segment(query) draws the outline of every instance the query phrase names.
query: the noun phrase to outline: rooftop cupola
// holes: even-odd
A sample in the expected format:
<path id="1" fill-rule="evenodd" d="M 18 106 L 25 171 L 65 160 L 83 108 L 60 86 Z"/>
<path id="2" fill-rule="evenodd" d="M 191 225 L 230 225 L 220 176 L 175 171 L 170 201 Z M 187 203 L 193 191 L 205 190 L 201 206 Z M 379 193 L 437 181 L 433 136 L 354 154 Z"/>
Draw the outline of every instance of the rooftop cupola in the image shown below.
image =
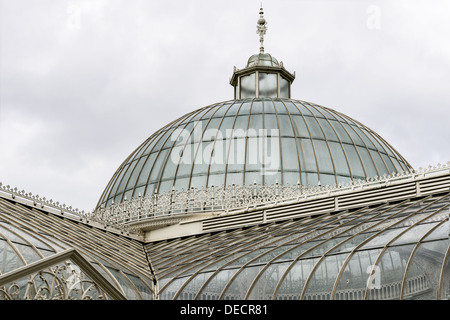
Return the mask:
<path id="1" fill-rule="evenodd" d="M 250 57 L 244 69 L 238 69 L 234 66 L 234 71 L 230 83 L 234 88 L 234 98 L 237 99 L 268 97 L 277 98 L 290 98 L 290 87 L 295 78 L 295 72 L 292 74 L 285 69 L 282 62 L 280 62 L 271 55 L 264 52 L 264 36 L 267 30 L 267 22 L 264 17 L 263 8 L 260 8 L 260 16 L 257 22 L 257 34 L 259 34 L 260 48 L 259 54 L 255 54 Z"/>

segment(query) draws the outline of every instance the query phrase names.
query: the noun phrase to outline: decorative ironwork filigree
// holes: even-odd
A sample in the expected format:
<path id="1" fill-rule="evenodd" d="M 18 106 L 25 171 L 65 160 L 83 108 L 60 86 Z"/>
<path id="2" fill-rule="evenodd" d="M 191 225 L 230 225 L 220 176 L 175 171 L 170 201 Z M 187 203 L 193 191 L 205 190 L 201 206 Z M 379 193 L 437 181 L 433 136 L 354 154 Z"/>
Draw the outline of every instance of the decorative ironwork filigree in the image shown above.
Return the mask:
<path id="1" fill-rule="evenodd" d="M 42 270 L 29 276 L 19 281 L 0 287 L 0 300 L 91 300 L 100 300 L 107 299 L 106 295 L 97 285 L 97 284 L 88 278 L 75 266 L 68 260 L 64 264 L 60 264 L 46 270 Z"/>
<path id="2" fill-rule="evenodd" d="M 324 195 L 375 186 L 389 185 L 393 182 L 450 171 L 450 160 L 445 164 L 439 164 L 425 168 L 420 167 L 417 171 L 396 173 L 344 183 L 322 186 L 284 185 L 276 183 L 272 185 L 249 185 L 213 186 L 201 189 L 192 188 L 187 190 L 174 190 L 164 193 L 157 193 L 137 197 L 106 207 L 101 207 L 90 213 L 86 213 L 65 205 L 21 190 L 0 184 L 0 193 L 7 193 L 12 200 L 17 197 L 25 199 L 42 208 L 46 206 L 58 210 L 63 214 L 67 214 L 77 219 L 83 220 L 87 223 L 93 221 L 105 226 L 111 226 L 119 230 L 133 233 L 139 230 L 129 226 L 130 222 L 189 213 L 218 213 L 246 209 L 259 206 L 279 203 L 284 201 L 299 200 Z"/>
<path id="3" fill-rule="evenodd" d="M 267 185 L 252 184 L 248 185 L 214 186 L 207 188 L 182 190 L 178 191 L 174 190 L 166 193 L 157 193 L 128 200 L 118 204 L 114 204 L 106 208 L 102 207 L 93 212 L 90 219 L 109 224 L 123 226 L 129 221 L 140 221 L 150 218 L 166 217 L 189 213 L 216 213 L 253 208 L 266 205 L 295 200 L 306 199 L 317 196 L 333 194 L 376 186 L 388 185 L 396 181 L 401 181 L 444 171 L 447 172 L 450 168 L 450 161 L 445 165 L 430 166 L 426 169 L 409 173 L 395 173 L 380 177 L 368 178 L 364 180 L 351 181 L 332 186 L 331 185 L 303 186 L 299 184 L 293 185 L 282 185 L 278 183 Z"/>

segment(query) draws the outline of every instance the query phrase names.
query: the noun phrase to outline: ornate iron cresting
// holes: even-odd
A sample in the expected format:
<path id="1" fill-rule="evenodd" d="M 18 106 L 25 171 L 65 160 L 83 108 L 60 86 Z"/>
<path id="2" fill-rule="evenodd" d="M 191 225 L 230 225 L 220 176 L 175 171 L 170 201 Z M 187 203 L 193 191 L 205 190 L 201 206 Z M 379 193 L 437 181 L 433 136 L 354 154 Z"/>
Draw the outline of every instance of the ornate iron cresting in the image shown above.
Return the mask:
<path id="1" fill-rule="evenodd" d="M 295 185 L 281 185 L 277 183 L 270 185 L 261 185 L 257 184 L 247 185 L 236 185 L 204 188 L 198 189 L 194 188 L 178 191 L 174 190 L 164 193 L 156 193 L 127 200 L 123 202 L 106 207 L 101 207 L 92 213 L 90 219 L 109 225 L 119 225 L 123 227 L 131 223 L 161 218 L 178 217 L 189 214 L 218 214 L 270 205 L 295 200 L 300 201 L 323 195 L 329 195 L 354 190 L 358 188 L 385 186 L 397 181 L 412 179 L 422 175 L 437 173 L 441 171 L 447 172 L 450 168 L 450 161 L 445 165 L 430 166 L 413 173 L 401 173 L 372 178 L 364 180 L 353 181 L 333 186 L 309 186 L 305 187 L 299 184 Z M 130 228 L 130 232 L 137 231 Z"/>
<path id="2" fill-rule="evenodd" d="M 15 200 L 21 199 L 31 206 L 43 209 L 50 209 L 65 216 L 88 223 L 94 222 L 106 227 L 111 227 L 131 233 L 139 233 L 137 229 L 129 227 L 128 223 L 167 217 L 177 217 L 188 214 L 215 213 L 224 213 L 295 200 L 305 200 L 323 195 L 328 195 L 371 186 L 384 186 L 396 181 L 411 179 L 421 176 L 443 173 L 450 171 L 450 160 L 446 164 L 430 165 L 426 168 L 420 168 L 412 173 L 400 173 L 389 175 L 385 175 L 364 180 L 353 181 L 333 186 L 321 186 L 283 185 L 279 184 L 265 185 L 254 184 L 250 185 L 236 185 L 204 188 L 200 189 L 192 188 L 188 190 L 174 191 L 163 193 L 156 193 L 127 200 L 123 202 L 106 207 L 101 207 L 91 213 L 87 213 L 45 198 L 13 188 L 9 185 L 5 186 L 0 182 L 0 196 Z"/>
<path id="3" fill-rule="evenodd" d="M 48 207 L 46 208 L 51 208 L 61 213 L 65 213 L 78 219 L 83 219 L 87 218 L 90 214 L 82 210 L 68 206 L 52 199 L 48 199 L 45 197 L 41 197 L 37 194 L 35 195 L 30 192 L 26 192 L 25 190 L 20 190 L 16 187 L 12 187 L 9 185 L 4 185 L 0 181 L 0 197 L 2 193 L 8 194 L 10 199 L 15 200 L 21 199 L 26 201 L 30 204 L 36 207 L 41 208 Z"/>

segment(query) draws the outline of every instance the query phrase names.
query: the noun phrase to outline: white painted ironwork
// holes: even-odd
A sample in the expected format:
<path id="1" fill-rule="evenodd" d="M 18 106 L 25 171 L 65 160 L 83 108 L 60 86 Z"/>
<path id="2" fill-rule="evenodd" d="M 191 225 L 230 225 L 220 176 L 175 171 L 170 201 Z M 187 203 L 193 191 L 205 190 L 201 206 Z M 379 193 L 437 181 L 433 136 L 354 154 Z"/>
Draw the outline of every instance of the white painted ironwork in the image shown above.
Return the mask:
<path id="1" fill-rule="evenodd" d="M 134 233 L 140 231 L 135 227 L 131 228 L 128 223 L 153 220 L 162 218 L 177 217 L 190 214 L 194 215 L 203 214 L 222 214 L 242 210 L 246 210 L 271 205 L 275 205 L 292 201 L 302 201 L 314 199 L 321 196 L 330 196 L 337 195 L 351 191 L 387 186 L 397 182 L 413 181 L 417 178 L 450 173 L 450 160 L 446 164 L 430 165 L 426 168 L 420 168 L 412 173 L 401 173 L 372 178 L 364 180 L 353 181 L 333 186 L 322 186 L 282 185 L 278 183 L 267 185 L 254 184 L 250 185 L 235 185 L 184 190 L 153 194 L 130 199 L 123 202 L 106 207 L 102 207 L 92 212 L 85 212 L 40 196 L 0 183 L 0 196 L 55 213 L 89 224 L 99 224 L 104 227 L 112 227 L 123 232 Z"/>
<path id="2" fill-rule="evenodd" d="M 138 222 L 171 217 L 178 218 L 182 215 L 215 214 L 222 214 L 242 210 L 247 210 L 272 204 L 277 205 L 291 201 L 297 201 L 310 200 L 322 196 L 332 196 L 355 191 L 389 186 L 396 183 L 413 181 L 417 178 L 450 173 L 450 161 L 444 165 L 430 166 L 425 169 L 421 168 L 413 173 L 401 173 L 350 182 L 333 186 L 309 186 L 305 187 L 299 184 L 295 185 L 281 185 L 277 183 L 270 185 L 261 185 L 257 184 L 247 185 L 236 185 L 204 188 L 198 189 L 194 188 L 178 191 L 174 190 L 164 193 L 156 193 L 131 199 L 108 207 L 101 207 L 92 213 L 90 219 L 110 225 L 125 225 Z"/>
<path id="3" fill-rule="evenodd" d="M 259 35 L 260 43 L 260 53 L 264 53 L 264 36 L 267 30 L 267 23 L 264 17 L 264 14 L 263 9 L 261 4 L 260 13 L 259 11 L 260 17 L 257 23 L 257 32 L 255 32 Z"/>

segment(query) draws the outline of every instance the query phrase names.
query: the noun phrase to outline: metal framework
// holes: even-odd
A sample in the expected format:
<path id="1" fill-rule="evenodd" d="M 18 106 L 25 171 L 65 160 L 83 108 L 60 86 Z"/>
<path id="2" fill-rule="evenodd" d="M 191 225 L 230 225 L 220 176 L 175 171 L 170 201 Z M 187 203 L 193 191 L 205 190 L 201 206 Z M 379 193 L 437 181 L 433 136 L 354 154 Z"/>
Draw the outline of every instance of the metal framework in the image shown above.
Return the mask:
<path id="1" fill-rule="evenodd" d="M 106 187 L 93 213 L 87 213 L 0 183 L 0 300 L 31 299 L 144 299 L 283 299 L 357 300 L 365 299 L 450 299 L 450 162 L 416 172 L 399 153 L 377 134 L 358 122 L 336 111 L 308 102 L 290 99 L 290 84 L 295 76 L 284 69 L 283 65 L 264 52 L 263 41 L 267 28 L 261 7 L 257 28 L 261 43 L 260 54 L 251 56 L 245 69 L 235 71 L 230 83 L 236 87 L 235 97 L 241 96 L 242 82 L 255 76 L 255 96 L 249 99 L 225 101 L 196 110 L 163 127 L 143 143 L 123 162 Z M 255 154 L 251 149 L 259 139 L 268 139 L 262 132 L 273 129 L 279 133 L 269 136 L 279 143 L 270 149 L 281 164 L 274 169 L 269 167 L 268 146 L 263 145 L 262 159 L 256 164 L 249 161 Z M 213 160 L 222 143 L 226 141 L 223 164 Z M 277 75 L 260 86 L 258 78 L 271 71 Z M 243 148 L 234 151 L 231 144 L 237 141 L 243 142 Z M 243 155 L 244 163 L 233 163 L 233 156 Z M 183 164 L 183 156 L 191 152 L 189 162 Z M 281 93 L 281 80 L 288 82 Z M 204 152 L 202 143 L 210 147 Z"/>
<path id="2" fill-rule="evenodd" d="M 423 171 L 411 178 L 383 184 L 371 189 L 354 186 L 353 191 L 338 194 L 337 201 L 331 194 L 274 204 L 263 207 L 211 217 L 204 217 L 196 222 L 202 224 L 202 232 L 185 236 L 171 236 L 159 241 L 144 241 L 145 237 L 120 232 L 99 222 L 93 222 L 64 215 L 36 200 L 32 202 L 4 190 L 0 195 L 0 298 L 5 299 L 310 299 L 448 299 L 450 295 L 450 221 L 450 174 L 446 165 Z"/>
<path id="3" fill-rule="evenodd" d="M 2 196 L 0 200 L 0 267 L 1 279 L 16 279 L 0 287 L 0 297 L 6 299 L 115 299 L 122 296 L 128 299 L 154 299 L 153 278 L 150 265 L 140 242 L 97 227 L 50 212 L 41 207 L 37 208 L 6 199 Z M 43 267 L 40 272 L 34 273 L 39 266 Z M 72 282 L 70 286 L 67 285 L 69 277 Z M 52 267 L 47 267 L 53 262 L 57 264 Z M 17 280 L 18 275 L 24 276 Z M 80 286 L 74 287 L 75 282 Z"/>
<path id="4" fill-rule="evenodd" d="M 333 187 L 329 186 L 305 188 L 299 184 L 293 186 L 276 184 L 270 185 L 254 185 L 235 186 L 218 188 L 214 187 L 181 191 L 173 191 L 166 193 L 154 194 L 129 200 L 106 207 L 102 207 L 93 212 L 90 217 L 91 220 L 124 229 L 130 232 L 139 233 L 141 228 L 157 227 L 161 225 L 175 224 L 181 221 L 210 217 L 219 215 L 239 213 L 266 209 L 292 203 L 303 203 L 319 198 L 332 198 L 331 203 L 334 210 L 342 209 L 363 202 L 374 201 L 373 191 L 379 193 L 378 197 L 382 200 L 387 196 L 394 197 L 398 199 L 422 194 L 426 194 L 431 180 L 426 178 L 436 175 L 439 184 L 442 174 L 449 172 L 450 162 L 446 165 L 419 172 L 388 175 L 351 183 L 346 183 Z M 260 222 L 280 218 L 277 214 L 264 212 L 258 220 Z M 359 192 L 363 191 L 369 195 L 370 200 Z M 387 187 L 384 192 L 379 192 L 379 187 Z M 219 224 L 224 226 L 225 220 L 221 219 Z M 287 214 L 283 213 L 282 217 Z"/>
<path id="5" fill-rule="evenodd" d="M 225 101 L 203 108 L 180 118 L 158 131 L 138 147 L 120 166 L 108 184 L 99 200 L 97 208 L 119 203 L 131 198 L 176 190 L 217 186 L 243 185 L 254 184 L 274 184 L 276 180 L 282 185 L 293 185 L 299 182 L 302 186 L 329 185 L 337 185 L 344 182 L 362 180 L 388 174 L 414 171 L 406 160 L 395 149 L 373 131 L 356 121 L 336 111 L 314 104 L 298 100 L 286 99 L 254 98 L 250 99 Z M 279 168 L 270 175 L 260 172 L 268 161 L 265 157 L 253 165 L 250 165 L 250 147 L 262 136 L 247 134 L 243 135 L 239 132 L 249 133 L 253 130 L 265 130 L 269 132 L 273 129 L 279 132 L 278 150 L 273 150 L 273 157 L 278 157 Z M 226 147 L 223 151 L 223 161 L 219 164 L 214 162 L 214 153 Z M 232 155 L 241 154 L 245 162 L 241 164 L 232 161 Z M 192 154 L 188 165 L 183 162 L 183 154 Z M 180 138 L 184 131 L 185 139 Z M 209 155 L 205 150 L 211 150 Z M 216 134 L 211 136 L 212 130 Z"/>
<path id="6" fill-rule="evenodd" d="M 60 263 L 65 263 L 63 267 L 55 268 L 49 272 L 53 281 L 57 279 L 59 283 L 50 287 L 47 282 L 44 289 L 40 288 L 34 296 L 30 296 L 30 289 L 27 287 L 25 298 L 30 299 L 45 298 L 45 294 L 58 299 L 68 299 L 73 291 L 82 291 L 81 299 L 92 298 L 86 294 L 88 291 L 92 291 L 92 288 L 98 285 L 111 299 L 118 300 L 126 300 L 125 296 L 115 287 L 99 272 L 74 248 L 64 251 L 9 272 L 0 276 L 0 287 L 7 285 L 9 283 L 13 283 L 32 274 L 31 279 L 35 278 L 34 274 L 38 273 L 41 280 L 44 280 L 43 274 L 43 270 Z M 87 280 L 82 281 L 81 273 L 70 267 L 70 263 L 66 260 L 70 260 L 78 266 L 88 276 L 93 280 L 89 281 L 89 286 L 86 291 L 82 284 Z M 14 290 L 14 295 L 20 294 L 20 287 L 13 284 Z M 0 291 L 11 299 L 11 289 Z M 59 278 L 57 273 L 61 272 L 61 270 L 67 271 L 63 277 Z M 58 291 L 58 295 L 53 296 L 53 290 Z M 35 280 L 30 283 L 35 287 L 37 287 Z M 97 293 L 102 291 L 96 288 Z M 98 298 L 102 298 L 101 294 Z"/>
<path id="7" fill-rule="evenodd" d="M 322 216 L 321 218 L 292 220 L 238 229 L 232 231 L 161 242 L 146 245 L 148 254 L 154 258 L 155 271 L 159 274 L 160 297 L 166 299 L 385 299 L 402 299 L 424 297 L 430 299 L 446 298 L 449 293 L 449 264 L 448 257 L 449 197 L 448 193 L 442 196 L 407 200 L 399 203 L 379 205 L 373 208 L 365 207 L 355 211 L 344 211 Z M 375 267 L 381 268 L 379 286 L 372 288 L 367 280 Z M 422 254 L 436 255 L 429 260 L 423 259 Z M 397 240 L 406 235 L 412 239 L 402 242 Z M 444 247 L 442 253 L 435 248 Z M 391 232 L 397 236 L 390 237 Z M 404 265 L 401 260 L 408 261 Z"/>

